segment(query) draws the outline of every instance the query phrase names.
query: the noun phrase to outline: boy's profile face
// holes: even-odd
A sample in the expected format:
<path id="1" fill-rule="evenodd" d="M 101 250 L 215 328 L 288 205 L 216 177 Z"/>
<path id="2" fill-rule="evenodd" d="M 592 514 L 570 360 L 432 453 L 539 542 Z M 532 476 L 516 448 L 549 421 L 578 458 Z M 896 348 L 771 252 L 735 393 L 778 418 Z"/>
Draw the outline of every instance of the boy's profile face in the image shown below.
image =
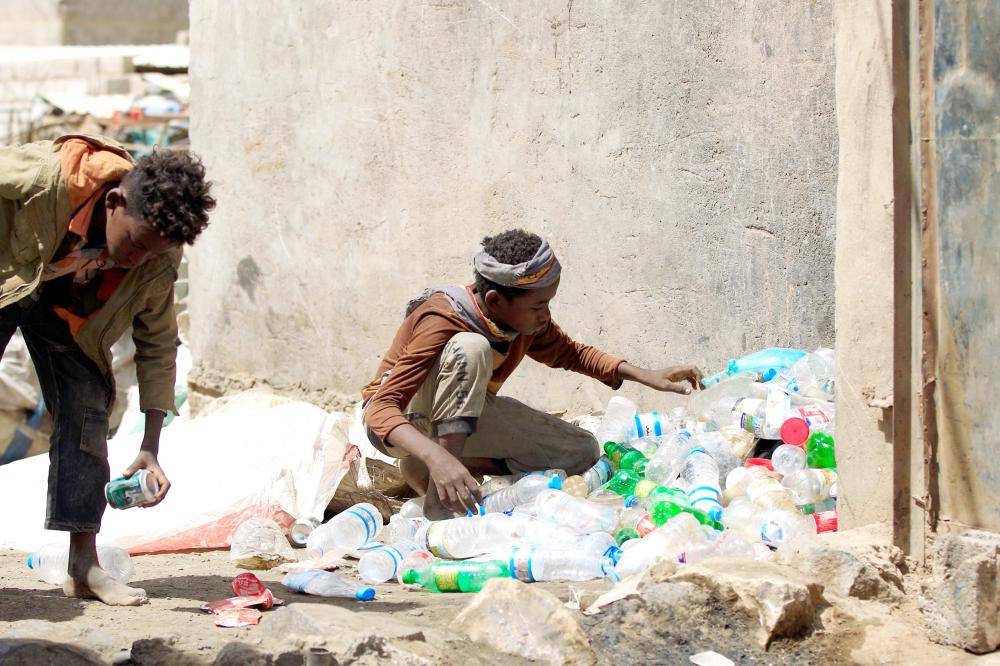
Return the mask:
<path id="1" fill-rule="evenodd" d="M 134 268 L 149 259 L 164 253 L 174 246 L 173 242 L 161 236 L 152 226 L 129 215 L 126 209 L 125 190 L 120 187 L 108 192 L 105 203 L 106 211 L 106 236 L 109 254 L 118 266 L 127 269 Z"/>
<path id="2" fill-rule="evenodd" d="M 490 290 L 485 294 L 484 299 L 494 319 L 499 323 L 504 325 L 522 335 L 531 335 L 539 333 L 547 326 L 551 318 L 549 304 L 556 294 L 559 286 L 558 281 L 552 285 L 542 289 L 530 290 L 509 300 L 494 290 Z"/>

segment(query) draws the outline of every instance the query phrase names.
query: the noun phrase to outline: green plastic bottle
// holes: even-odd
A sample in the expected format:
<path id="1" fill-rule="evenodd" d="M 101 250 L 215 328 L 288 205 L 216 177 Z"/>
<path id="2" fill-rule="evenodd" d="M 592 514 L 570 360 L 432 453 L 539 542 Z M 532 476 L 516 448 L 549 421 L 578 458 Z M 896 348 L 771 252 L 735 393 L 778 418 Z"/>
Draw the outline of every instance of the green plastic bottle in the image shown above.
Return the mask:
<path id="1" fill-rule="evenodd" d="M 810 468 L 819 468 L 832 469 L 836 468 L 834 441 L 833 437 L 827 434 L 819 432 L 814 432 L 809 437 L 806 443 L 807 463 Z"/>
<path id="2" fill-rule="evenodd" d="M 638 538 L 639 536 L 636 530 L 631 528 L 626 527 L 620 529 L 613 535 L 616 542 L 620 547 L 625 541 Z"/>
<path id="3" fill-rule="evenodd" d="M 421 569 L 409 569 L 404 572 L 402 580 L 404 584 L 418 584 L 426 589 L 436 592 L 479 592 L 488 579 L 509 576 L 508 564 L 501 561 L 474 562 L 470 561 L 456 561 L 454 562 L 438 562 Z"/>

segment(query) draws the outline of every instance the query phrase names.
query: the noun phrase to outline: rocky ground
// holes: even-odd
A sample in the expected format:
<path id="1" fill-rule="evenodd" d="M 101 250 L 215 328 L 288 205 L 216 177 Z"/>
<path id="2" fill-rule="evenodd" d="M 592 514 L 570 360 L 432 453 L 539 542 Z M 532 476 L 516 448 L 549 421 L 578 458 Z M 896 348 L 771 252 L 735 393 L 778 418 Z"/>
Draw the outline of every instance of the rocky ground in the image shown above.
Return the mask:
<path id="1" fill-rule="evenodd" d="M 35 581 L 24 566 L 24 553 L 0 552 L 0 664 L 302 664 L 306 663 L 495 664 L 542 662 L 605 664 L 620 663 L 683 664 L 693 655 L 710 649 L 739 664 L 859 663 L 932 664 L 976 662 L 1000 664 L 1000 654 L 980 657 L 928 642 L 918 608 L 920 577 L 895 550 L 879 545 L 869 535 L 844 533 L 816 547 L 764 564 L 719 560 L 684 566 L 663 565 L 618 589 L 620 598 L 587 615 L 610 586 L 602 582 L 525 585 L 511 580 L 493 581 L 478 595 L 446 595 L 407 590 L 394 584 L 380 586 L 374 603 L 316 598 L 289 593 L 278 584 L 280 573 L 260 572 L 261 579 L 290 605 L 267 611 L 258 627 L 220 629 L 198 608 L 203 602 L 231 596 L 231 579 L 241 571 L 230 565 L 226 551 L 137 557 L 133 582 L 147 590 L 152 602 L 139 608 L 109 608 L 95 602 L 65 599 L 59 591 Z"/>

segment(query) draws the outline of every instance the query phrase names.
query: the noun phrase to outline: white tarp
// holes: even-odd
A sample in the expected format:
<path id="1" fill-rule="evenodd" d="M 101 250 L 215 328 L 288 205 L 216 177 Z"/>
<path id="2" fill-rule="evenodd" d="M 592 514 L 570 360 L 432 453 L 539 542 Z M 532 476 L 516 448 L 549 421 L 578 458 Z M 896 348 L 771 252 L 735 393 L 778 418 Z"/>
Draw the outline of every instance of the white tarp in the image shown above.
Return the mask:
<path id="1" fill-rule="evenodd" d="M 206 414 L 190 420 L 178 420 L 162 433 L 159 460 L 173 485 L 166 499 L 156 508 L 106 511 L 98 544 L 118 545 L 134 553 L 227 547 L 234 527 L 250 516 L 270 517 L 286 527 L 295 518 L 320 518 L 357 452 L 347 441 L 351 419 L 347 414 L 327 412 L 311 404 L 286 400 L 264 392 L 250 391 L 226 400 Z M 0 520 L 0 547 L 31 551 L 46 543 L 67 541 L 67 533 L 43 530 L 48 456 L 38 456 L 0 467 L 0 506 L 18 508 Z M 142 433 L 123 433 L 108 443 L 112 477 L 119 475 L 136 456 Z"/>

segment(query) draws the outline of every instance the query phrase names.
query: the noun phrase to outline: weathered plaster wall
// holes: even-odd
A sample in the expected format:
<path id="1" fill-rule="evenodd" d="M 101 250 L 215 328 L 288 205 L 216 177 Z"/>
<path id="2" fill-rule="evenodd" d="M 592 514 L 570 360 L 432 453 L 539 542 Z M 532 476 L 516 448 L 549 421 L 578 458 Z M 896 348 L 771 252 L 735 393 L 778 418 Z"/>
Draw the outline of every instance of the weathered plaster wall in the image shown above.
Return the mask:
<path id="1" fill-rule="evenodd" d="M 73 45 L 147 44 L 175 43 L 178 32 L 188 28 L 188 0 L 0 0 L 0 45 L 27 45 L 40 46 Z"/>
<path id="2" fill-rule="evenodd" d="M 213 391 L 260 381 L 326 399 L 354 398 L 391 339 L 407 300 L 426 285 L 470 280 L 469 256 L 482 235 L 519 225 L 549 236 L 565 268 L 554 316 L 573 336 L 647 365 L 693 361 L 714 370 L 732 355 L 769 345 L 817 346 L 833 344 L 833 247 L 837 145 L 834 108 L 832 2 L 802 0 L 547 1 L 341 2 L 310 0 L 293 4 L 194 0 L 191 13 L 193 142 L 217 184 L 219 207 L 212 226 L 191 254 L 191 316 L 196 389 Z M 546 409 L 582 410 L 603 406 L 610 393 L 595 381 L 526 364 L 504 390 Z M 660 399 L 633 391 L 652 407 Z"/>
<path id="3" fill-rule="evenodd" d="M 891 400 L 893 389 L 893 168 L 891 32 L 891 0 L 838 0 L 834 6 L 836 42 L 836 90 L 839 149 L 839 176 L 837 185 L 836 245 L 837 419 L 836 435 L 839 484 L 838 508 L 841 525 L 846 528 L 876 522 L 892 521 L 893 465 L 893 438 L 890 412 L 871 405 Z"/>

